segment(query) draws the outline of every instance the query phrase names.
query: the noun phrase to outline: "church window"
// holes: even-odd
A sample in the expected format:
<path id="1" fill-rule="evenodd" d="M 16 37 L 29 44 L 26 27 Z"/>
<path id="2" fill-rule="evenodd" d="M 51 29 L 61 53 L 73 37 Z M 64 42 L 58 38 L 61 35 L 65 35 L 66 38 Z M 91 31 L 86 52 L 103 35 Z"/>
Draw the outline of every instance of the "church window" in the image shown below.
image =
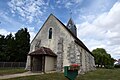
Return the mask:
<path id="1" fill-rule="evenodd" d="M 52 39 L 52 28 L 50 28 L 49 31 L 49 39 Z"/>

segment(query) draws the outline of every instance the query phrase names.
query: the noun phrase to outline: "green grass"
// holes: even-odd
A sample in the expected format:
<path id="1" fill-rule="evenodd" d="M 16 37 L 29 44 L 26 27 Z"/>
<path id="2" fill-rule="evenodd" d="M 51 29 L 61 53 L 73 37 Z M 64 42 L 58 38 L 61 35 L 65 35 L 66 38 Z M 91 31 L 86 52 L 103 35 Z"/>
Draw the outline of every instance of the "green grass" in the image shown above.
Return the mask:
<path id="1" fill-rule="evenodd" d="M 91 72 L 89 72 L 84 75 L 79 75 L 77 79 L 78 80 L 120 80 L 120 69 L 98 69 L 98 70 Z"/>
<path id="2" fill-rule="evenodd" d="M 27 71 L 23 68 L 0 68 L 0 76 L 3 75 L 12 74 L 21 73 Z"/>
<path id="3" fill-rule="evenodd" d="M 77 75 L 79 76 L 75 79 L 78 80 L 120 80 L 120 69 L 97 69 L 97 70 L 90 72 L 87 73 L 83 75 Z M 18 77 L 20 78 L 6 79 L 9 80 L 67 80 L 69 79 L 65 78 L 63 73 L 51 73 L 49 74 L 45 74 L 34 76 Z"/>
<path id="4" fill-rule="evenodd" d="M 45 74 L 34 76 L 29 76 L 17 78 L 9 79 L 5 79 L 8 80 L 68 80 L 64 77 L 63 73 L 51 73 L 49 74 Z"/>

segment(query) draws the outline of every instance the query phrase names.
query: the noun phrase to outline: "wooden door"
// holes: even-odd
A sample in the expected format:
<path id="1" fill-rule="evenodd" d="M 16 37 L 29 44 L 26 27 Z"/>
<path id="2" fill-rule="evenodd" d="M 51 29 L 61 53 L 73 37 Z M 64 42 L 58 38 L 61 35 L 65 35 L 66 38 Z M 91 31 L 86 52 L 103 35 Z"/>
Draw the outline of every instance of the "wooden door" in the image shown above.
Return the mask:
<path id="1" fill-rule="evenodd" d="M 33 57 L 32 64 L 32 71 L 42 71 L 42 56 L 35 56 L 37 57 Z"/>

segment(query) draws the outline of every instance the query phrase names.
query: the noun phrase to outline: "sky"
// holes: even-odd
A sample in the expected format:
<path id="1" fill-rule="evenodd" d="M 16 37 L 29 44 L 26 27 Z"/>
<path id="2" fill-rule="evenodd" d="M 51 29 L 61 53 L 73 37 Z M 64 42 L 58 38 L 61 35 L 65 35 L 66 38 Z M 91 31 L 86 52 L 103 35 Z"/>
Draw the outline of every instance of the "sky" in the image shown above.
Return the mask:
<path id="1" fill-rule="evenodd" d="M 120 0 L 0 0 L 0 34 L 5 35 L 9 35 L 7 34 L 12 33 L 13 35 L 20 29 L 26 27 L 30 33 L 31 37 L 31 41 L 33 39 L 35 35 L 41 27 L 50 14 L 52 13 L 60 20 L 66 25 L 70 17 L 71 18 L 72 18 L 77 27 L 77 35 L 79 39 L 83 41 L 83 42 L 90 50 L 91 52 L 93 49 L 100 48 L 104 48 L 113 58 L 118 59 L 120 58 Z"/>

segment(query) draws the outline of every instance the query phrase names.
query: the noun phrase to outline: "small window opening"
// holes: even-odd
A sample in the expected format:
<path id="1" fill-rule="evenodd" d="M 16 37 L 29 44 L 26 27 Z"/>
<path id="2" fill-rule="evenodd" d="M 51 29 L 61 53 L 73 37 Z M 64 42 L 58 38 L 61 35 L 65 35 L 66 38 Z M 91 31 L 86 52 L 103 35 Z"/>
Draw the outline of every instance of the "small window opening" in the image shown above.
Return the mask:
<path id="1" fill-rule="evenodd" d="M 69 28 L 71 28 L 71 24 L 69 24 Z"/>
<path id="2" fill-rule="evenodd" d="M 49 39 L 52 39 L 52 28 L 50 28 L 49 31 Z"/>

